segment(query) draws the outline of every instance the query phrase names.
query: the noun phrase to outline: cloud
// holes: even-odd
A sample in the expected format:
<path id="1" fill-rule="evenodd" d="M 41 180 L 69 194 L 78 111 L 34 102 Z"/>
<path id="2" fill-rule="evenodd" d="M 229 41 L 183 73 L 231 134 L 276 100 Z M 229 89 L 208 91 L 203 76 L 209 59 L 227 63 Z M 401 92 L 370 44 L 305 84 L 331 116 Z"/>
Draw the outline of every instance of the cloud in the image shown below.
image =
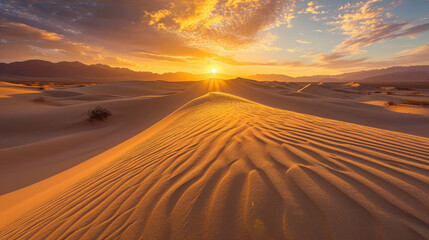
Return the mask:
<path id="1" fill-rule="evenodd" d="M 21 57 L 36 57 L 59 56 L 65 56 L 66 54 L 78 56 L 83 52 L 93 53 L 94 49 L 84 44 L 67 40 L 65 39 L 63 35 L 57 33 L 34 27 L 21 23 L 5 21 L 0 21 L 0 29 L 2 40 L 0 47 L 2 58 L 11 58 L 15 55 Z"/>
<path id="2" fill-rule="evenodd" d="M 397 55 L 402 56 L 407 56 L 420 55 L 429 54 L 429 44 L 428 44 L 421 46 L 417 48 L 409 49 L 404 50 L 398 53 Z"/>
<path id="3" fill-rule="evenodd" d="M 311 44 L 311 42 L 302 40 L 296 40 L 296 42 L 303 44 Z"/>
<path id="4" fill-rule="evenodd" d="M 360 1 L 362 2 L 357 2 L 353 4 L 349 2 L 345 3 L 347 4 L 341 6 L 338 10 L 340 11 L 342 10 L 346 10 L 353 9 L 361 7 L 364 3 L 364 1 Z"/>
<path id="5" fill-rule="evenodd" d="M 294 14 L 296 0 L 269 0 L 265 1 L 249 0 L 192 0 L 188 1 L 176 0 L 171 1 L 129 0 L 118 1 L 114 0 L 95 0 L 89 1 L 83 0 L 71 1 L 66 4 L 57 0 L 48 1 L 15 1 L 11 3 L 0 3 L 1 11 L 6 18 L 36 28 L 56 33 L 69 41 L 81 43 L 85 45 L 100 46 L 104 49 L 113 52 L 119 52 L 139 59 L 158 60 L 174 62 L 181 62 L 196 59 L 204 60 L 210 58 L 214 58 L 220 54 L 238 50 L 242 51 L 247 48 L 257 47 L 270 51 L 280 51 L 280 48 L 273 46 L 275 37 L 268 29 L 283 25 L 290 27 Z"/>
<path id="6" fill-rule="evenodd" d="M 136 56 L 141 58 L 145 58 L 155 60 L 159 60 L 173 62 L 178 62 L 182 63 L 187 62 L 187 58 L 175 57 L 171 57 L 167 55 L 158 54 L 149 52 L 142 50 L 136 50 L 132 53 Z"/>
<path id="7" fill-rule="evenodd" d="M 399 22 L 401 23 L 380 24 L 372 29 L 368 32 L 361 33 L 353 36 L 347 39 L 335 48 L 336 51 L 341 51 L 351 53 L 359 53 L 361 47 L 368 46 L 377 42 L 389 40 L 397 38 L 405 38 L 403 37 L 414 38 L 424 32 L 429 30 L 429 23 L 422 24 L 415 26 L 410 26 L 411 24 L 407 22 Z"/>
<path id="8" fill-rule="evenodd" d="M 94 58 L 97 62 L 101 62 L 108 65 L 118 67 L 138 67 L 141 65 L 134 62 L 124 58 L 119 57 L 115 57 L 102 55 L 101 54 L 94 57 Z"/>
<path id="9" fill-rule="evenodd" d="M 402 32 L 395 34 L 392 36 L 393 38 L 402 37 L 416 38 L 419 35 L 429 30 L 429 23 L 424 23 L 426 24 L 422 24 L 411 27 L 403 30 Z"/>
<path id="10" fill-rule="evenodd" d="M 170 1 L 136 0 L 81 0 L 71 1 L 47 0 L 33 1 L 15 0 L 0 2 L 0 12 L 2 16 L 0 20 L 0 56 L 2 61 L 20 58 L 38 58 L 86 61 L 90 63 L 97 61 L 118 66 L 147 66 L 158 61 L 168 65 L 158 65 L 163 67 L 193 65 L 216 61 L 236 66 L 263 66 L 308 67 L 335 68 L 336 63 L 338 68 L 357 66 L 364 66 L 371 61 L 366 58 L 352 58 L 353 54 L 362 52 L 364 47 L 379 42 L 397 38 L 414 38 L 428 30 L 429 24 L 426 20 L 416 21 L 399 21 L 391 11 L 401 1 L 375 0 L 354 1 L 340 7 L 336 16 L 321 15 L 328 8 L 322 6 L 320 1 L 308 1 L 301 13 L 312 14 L 312 20 L 325 22 L 329 16 L 329 25 L 334 27 L 330 32 L 338 32 L 344 36 L 344 41 L 334 47 L 330 53 L 320 54 L 308 54 L 312 61 L 259 61 L 257 55 L 267 51 L 280 51 L 278 37 L 284 37 L 282 28 L 291 27 L 296 14 L 297 0 L 174 0 Z M 416 54 L 407 56 L 403 53 L 390 60 L 404 62 L 426 56 Z M 294 49 L 283 46 L 286 52 L 300 51 L 304 49 Z M 245 61 L 243 56 L 255 56 L 254 61 Z M 311 45 L 311 42 L 299 39 L 298 43 Z M 272 56 L 282 58 L 280 53 Z M 419 50 L 410 48 L 410 52 Z"/>
<path id="11" fill-rule="evenodd" d="M 429 44 L 427 44 L 414 48 L 403 50 L 397 53 L 392 59 L 383 61 L 373 62 L 369 62 L 363 63 L 363 66 L 368 67 L 370 66 L 375 67 L 386 67 L 394 65 L 398 66 L 399 65 L 420 65 L 429 64 Z"/>
<path id="12" fill-rule="evenodd" d="M 394 66 L 404 65 L 408 66 L 413 65 L 418 65 L 429 64 L 429 43 L 421 46 L 414 48 L 403 50 L 399 52 L 392 58 L 390 60 L 372 61 L 367 57 L 350 59 L 346 54 L 338 53 L 320 54 L 316 54 L 312 52 L 307 53 L 301 56 L 304 57 L 313 58 L 315 65 L 313 66 L 330 69 L 370 69 Z"/>
<path id="13" fill-rule="evenodd" d="M 429 44 L 426 44 L 419 47 L 404 50 L 398 53 L 396 57 L 392 60 L 397 64 L 404 64 L 408 65 L 413 64 L 429 64 Z"/>
<path id="14" fill-rule="evenodd" d="M 389 11 L 403 2 L 399 1 L 391 1 L 387 3 L 382 0 L 369 0 L 352 3 L 347 3 L 338 9 L 342 13 L 333 17 L 334 21 L 329 22 L 326 24 L 336 26 L 329 32 L 339 31 L 344 35 L 348 37 L 332 49 L 331 53 L 317 54 L 309 52 L 301 57 L 310 57 L 319 67 L 336 69 L 347 68 L 373 68 L 376 66 L 384 66 L 390 64 L 406 64 L 415 63 L 416 56 L 412 57 L 397 57 L 393 58 L 389 61 L 384 61 L 372 62 L 368 57 L 354 58 L 350 56 L 364 52 L 361 48 L 380 42 L 398 38 L 414 38 L 426 31 L 429 31 L 429 23 L 420 23 L 417 21 L 390 21 L 395 17 Z"/>
<path id="15" fill-rule="evenodd" d="M 343 34 L 347 35 L 352 36 L 358 35 L 375 29 L 379 27 L 379 25 L 385 22 L 383 13 L 389 9 L 384 6 L 379 6 L 374 4 L 384 1 L 382 0 L 369 0 L 367 1 L 352 5 L 349 3 L 340 8 L 340 10 L 343 10 L 343 14 L 339 14 L 338 16 L 334 17 L 335 21 L 329 22 L 328 24 L 338 26 L 332 30 L 340 30 Z"/>
<path id="16" fill-rule="evenodd" d="M 77 59 L 89 62 L 100 62 L 114 66 L 121 66 L 134 67 L 139 65 L 125 58 L 108 56 L 107 52 L 101 47 L 91 46 L 80 42 L 72 41 L 63 35 L 27 25 L 27 24 L 5 21 L 0 21 L 1 42 L 0 45 L 0 56 L 3 61 L 10 59 L 18 60 L 19 59 L 38 58 L 64 60 L 75 60 Z"/>
<path id="17" fill-rule="evenodd" d="M 298 61 L 284 62 L 273 61 L 267 62 L 262 62 L 240 61 L 236 60 L 230 57 L 218 55 L 213 53 L 210 57 L 211 60 L 217 61 L 226 64 L 237 66 L 286 66 L 299 67 L 303 67 L 304 65 L 303 63 Z M 171 57 L 167 55 L 163 55 L 145 51 L 139 50 L 135 50 L 133 53 L 137 56 L 143 58 L 173 62 L 184 63 L 193 61 L 198 60 L 198 58 L 186 57 Z"/>
<path id="18" fill-rule="evenodd" d="M 300 14 L 306 13 L 317 14 L 323 14 L 327 13 L 327 11 L 319 10 L 325 6 L 321 5 L 317 5 L 314 1 L 311 1 L 307 3 L 307 7 L 303 9 L 298 12 Z"/>
<path id="19" fill-rule="evenodd" d="M 261 40 L 260 33 L 269 29 L 282 25 L 289 25 L 294 16 L 293 12 L 296 2 L 284 0 L 255 1 L 247 0 L 228 0 L 224 1 L 212 0 L 205 0 L 201 1 L 173 1 L 163 6 L 159 6 L 158 10 L 154 11 L 146 11 L 143 21 L 160 31 L 166 31 L 173 32 L 186 39 L 193 45 L 200 46 L 219 46 L 225 49 L 232 49 L 245 46 Z"/>
<path id="20" fill-rule="evenodd" d="M 347 55 L 340 53 L 320 54 L 316 54 L 312 52 L 309 52 L 305 54 L 300 57 L 305 57 L 312 58 L 314 63 L 317 63 L 314 65 L 323 68 L 334 69 L 338 69 L 357 68 L 359 63 L 360 64 L 368 60 L 368 58 L 347 59 L 343 59 Z"/>
<path id="21" fill-rule="evenodd" d="M 228 57 L 218 56 L 215 60 L 226 64 L 238 66 L 278 66 L 297 67 L 306 67 L 306 65 L 299 61 L 281 62 L 276 61 L 268 62 L 256 62 L 242 61 L 238 61 L 234 59 Z"/>
<path id="22" fill-rule="evenodd" d="M 361 48 L 367 46 L 371 45 L 377 42 L 389 40 L 404 37 L 413 38 L 424 32 L 429 30 L 429 23 L 419 24 L 415 22 L 406 21 L 398 22 L 388 22 L 388 19 L 392 19 L 394 14 L 387 12 L 403 2 L 399 1 L 392 1 L 388 4 L 378 5 L 384 1 L 382 0 L 369 0 L 365 2 L 360 2 L 353 4 L 348 3 L 338 9 L 344 11 L 344 14 L 341 14 L 335 17 L 335 21 L 329 22 L 328 24 L 337 26 L 333 30 L 337 30 L 342 31 L 343 34 L 348 36 L 348 38 L 338 45 L 333 51 L 345 53 L 348 55 L 355 54 L 362 52 Z"/>
<path id="23" fill-rule="evenodd" d="M 41 29 L 35 28 L 25 24 L 20 23 L 3 21 L 4 22 L 0 22 L 0 31 L 3 39 L 14 39 L 19 38 L 17 39 L 38 40 L 47 40 L 54 41 L 61 40 L 64 36 L 53 32 L 49 32 Z"/>

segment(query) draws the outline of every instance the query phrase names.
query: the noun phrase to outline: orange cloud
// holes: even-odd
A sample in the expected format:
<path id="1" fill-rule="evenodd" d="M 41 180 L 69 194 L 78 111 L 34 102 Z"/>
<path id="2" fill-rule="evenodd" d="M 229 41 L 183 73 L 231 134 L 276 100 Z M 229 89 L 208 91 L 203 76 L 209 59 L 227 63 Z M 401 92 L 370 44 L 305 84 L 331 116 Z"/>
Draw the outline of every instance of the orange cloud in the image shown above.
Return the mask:
<path id="1" fill-rule="evenodd" d="M 401 37 L 414 37 L 428 30 L 429 30 L 429 24 L 414 25 L 417 24 L 406 21 L 400 22 L 389 22 L 388 20 L 393 18 L 393 14 L 388 11 L 402 3 L 401 1 L 392 1 L 387 4 L 379 5 L 384 0 L 368 0 L 353 4 L 348 3 L 339 8 L 340 11 L 344 11 L 344 14 L 339 14 L 335 19 L 335 21 L 329 22 L 330 25 L 336 25 L 336 27 L 330 31 L 340 30 L 343 34 L 349 37 L 336 47 L 335 46 L 334 52 L 340 52 L 348 55 L 360 53 L 362 52 L 361 47 L 370 45 L 376 42 L 388 40 Z"/>
<path id="2" fill-rule="evenodd" d="M 302 40 L 296 40 L 296 42 L 303 44 L 311 44 L 311 42 Z"/>
<path id="3" fill-rule="evenodd" d="M 57 41 L 63 39 L 64 36 L 56 33 L 50 32 L 40 29 L 32 27 L 28 25 L 22 23 L 8 22 L 0 22 L 0 32 L 2 33 L 2 37 L 5 38 L 11 39 L 12 38 L 24 38 L 30 40 L 44 40 Z"/>
<path id="4" fill-rule="evenodd" d="M 330 69 L 361 69 L 365 68 L 370 69 L 402 65 L 429 64 L 429 44 L 426 44 L 419 47 L 410 49 L 403 50 L 396 54 L 396 56 L 389 60 L 379 61 L 370 61 L 368 57 L 362 58 L 349 59 L 347 54 L 340 53 L 336 52 L 328 54 L 315 54 L 311 52 L 305 54 L 301 57 L 307 57 L 312 58 L 315 63 L 313 66 Z"/>
<path id="5" fill-rule="evenodd" d="M 0 21 L 0 52 L 3 61 L 21 60 L 28 58 L 43 58 L 47 60 L 77 60 L 89 63 L 100 62 L 116 66 L 128 66 L 138 70 L 167 71 L 199 71 L 200 67 L 214 62 L 232 71 L 288 71 L 292 69 L 326 69 L 340 69 L 358 67 L 369 67 L 400 63 L 425 62 L 426 48 L 410 49 L 392 57 L 391 61 L 371 62 L 369 58 L 357 58 L 353 59 L 352 55 L 364 51 L 364 47 L 374 43 L 402 37 L 413 38 L 429 29 L 429 23 L 421 24 L 417 21 L 401 21 L 390 11 L 400 1 L 378 0 L 362 0 L 345 4 L 337 9 L 327 9 L 333 5 L 321 6 L 322 1 L 272 0 L 181 0 L 163 1 L 141 0 L 117 1 L 113 0 L 93 1 L 71 1 L 64 5 L 62 1 L 52 0 L 50 5 L 39 1 L 25 1 L 20 0 L 1 3 L 3 16 Z M 302 12 L 313 16 L 299 16 L 323 22 L 329 19 L 332 30 L 343 34 L 344 40 L 335 46 L 330 53 L 311 53 L 304 55 L 312 59 L 303 61 L 289 60 L 307 47 L 313 49 L 325 49 L 327 42 L 321 42 L 308 35 L 296 41 L 302 44 L 318 43 L 314 45 L 298 47 L 288 39 L 292 31 L 283 28 L 292 26 L 298 2 L 303 2 Z M 323 14 L 324 10 L 340 12 L 334 16 Z M 324 34 L 317 35 L 322 37 L 329 34 L 329 30 L 323 29 Z M 297 34 L 302 29 L 295 29 Z"/>
<path id="6" fill-rule="evenodd" d="M 182 1 L 176 0 L 161 9 L 144 13 L 143 21 L 161 31 L 166 31 L 173 32 L 181 36 L 192 44 L 200 47 L 213 46 L 221 47 L 225 49 L 232 49 L 253 43 L 257 41 L 261 40 L 259 33 L 283 24 L 289 25 L 294 16 L 293 12 L 296 4 L 296 1 L 280 0 L 263 1 L 251 0 L 227 0 L 226 2 L 217 0 L 189 1 Z"/>
<path id="7" fill-rule="evenodd" d="M 132 53 L 136 56 L 140 58 L 145 58 L 149 59 L 166 61 L 175 62 L 180 62 L 182 63 L 187 62 L 188 58 L 189 59 L 191 58 L 183 57 L 172 57 L 167 55 L 159 54 L 154 53 L 142 50 L 134 50 Z"/>
<path id="8" fill-rule="evenodd" d="M 305 8 L 299 11 L 300 14 L 304 13 L 319 14 L 324 14 L 328 12 L 322 10 L 319 10 L 325 6 L 319 5 L 318 5 L 313 1 L 311 1 L 307 3 L 307 8 Z"/>
<path id="9" fill-rule="evenodd" d="M 404 50 L 398 53 L 399 56 L 407 56 L 418 55 L 429 54 L 429 44 L 427 44 L 422 46 L 421 46 L 417 48 L 409 49 Z"/>
<path id="10" fill-rule="evenodd" d="M 134 62 L 124 58 L 119 57 L 115 57 L 102 55 L 98 55 L 92 58 L 98 63 L 101 63 L 106 64 L 110 66 L 119 67 L 138 67 L 141 65 Z"/>

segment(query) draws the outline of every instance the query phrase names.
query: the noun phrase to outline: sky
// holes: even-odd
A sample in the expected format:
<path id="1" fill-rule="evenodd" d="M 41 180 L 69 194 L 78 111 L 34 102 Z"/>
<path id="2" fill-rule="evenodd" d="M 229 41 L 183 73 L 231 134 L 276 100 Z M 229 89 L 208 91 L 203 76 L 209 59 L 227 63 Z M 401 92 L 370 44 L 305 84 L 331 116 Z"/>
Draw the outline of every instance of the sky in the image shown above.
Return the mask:
<path id="1" fill-rule="evenodd" d="M 88 64 L 100 63 L 118 67 L 124 67 L 139 71 L 207 73 L 214 67 L 221 73 L 239 76 L 258 74 L 283 74 L 294 76 L 333 74 L 394 66 L 422 65 L 429 64 L 429 0 L 367 0 L 361 1 L 321 0 L 316 1 L 294 0 L 131 0 L 61 0 L 28 0 L 24 1 L 0 0 L 0 62 L 9 62 L 33 59 L 41 59 L 55 62 L 62 61 L 78 61 Z"/>

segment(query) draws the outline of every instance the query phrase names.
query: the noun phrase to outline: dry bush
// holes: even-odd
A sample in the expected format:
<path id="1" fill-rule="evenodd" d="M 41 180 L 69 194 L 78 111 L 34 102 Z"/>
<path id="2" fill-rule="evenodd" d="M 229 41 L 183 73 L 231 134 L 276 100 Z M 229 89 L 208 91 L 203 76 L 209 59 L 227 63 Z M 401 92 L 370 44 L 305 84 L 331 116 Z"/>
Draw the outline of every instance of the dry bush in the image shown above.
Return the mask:
<path id="1" fill-rule="evenodd" d="M 105 121 L 107 119 L 111 116 L 112 116 L 111 112 L 107 108 L 103 108 L 103 107 L 99 105 L 92 109 L 88 110 L 87 117 L 87 121 L 91 122 L 95 120 L 101 121 Z"/>
<path id="2" fill-rule="evenodd" d="M 39 89 L 42 90 L 54 90 L 49 86 L 40 86 Z"/>
<path id="3" fill-rule="evenodd" d="M 45 102 L 45 98 L 43 97 L 36 97 L 32 100 L 35 102 Z"/>
<path id="4" fill-rule="evenodd" d="M 395 106 L 398 104 L 396 102 L 392 101 L 386 101 L 385 105 L 390 106 Z"/>

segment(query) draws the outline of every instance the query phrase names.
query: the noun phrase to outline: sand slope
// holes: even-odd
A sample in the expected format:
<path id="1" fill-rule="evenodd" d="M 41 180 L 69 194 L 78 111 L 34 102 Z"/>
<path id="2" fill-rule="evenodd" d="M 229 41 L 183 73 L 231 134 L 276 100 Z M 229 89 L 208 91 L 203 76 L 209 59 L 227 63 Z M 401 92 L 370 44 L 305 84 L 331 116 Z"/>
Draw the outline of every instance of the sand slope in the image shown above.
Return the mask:
<path id="1" fill-rule="evenodd" d="M 157 93 L 153 88 L 161 84 L 160 82 L 127 82 L 119 84 L 103 84 L 92 86 L 59 88 L 55 90 L 43 91 L 35 95 L 31 93 L 27 94 L 11 95 L 11 98 L 0 99 L 0 111 L 2 106 L 14 107 L 22 101 L 26 107 L 26 111 L 8 111 L 0 112 L 0 183 L 0 215 L 5 205 L 1 203 L 2 195 L 43 180 L 68 169 L 97 155 L 134 136 L 157 122 L 189 101 L 206 93 L 205 89 L 191 87 L 187 90 L 159 97 L 165 91 L 178 88 L 179 83 L 163 83 L 164 87 L 159 87 Z M 112 111 L 113 116 L 107 123 L 89 123 L 85 121 L 87 110 L 97 105 L 101 105 Z M 107 94 L 118 88 L 117 94 L 122 96 L 107 100 L 101 99 L 93 94 L 85 94 L 86 91 Z M 78 94 L 89 98 L 94 97 L 92 101 L 79 101 L 75 103 L 70 103 L 67 96 L 71 93 Z M 37 96 L 45 97 L 45 102 L 37 103 L 32 100 Z M 53 91 L 57 97 L 48 97 Z M 59 103 L 67 103 L 61 106 L 51 106 Z M 10 100 L 6 104 L 3 100 Z"/>
<path id="2" fill-rule="evenodd" d="M 350 93 L 351 89 L 347 89 L 347 94 L 343 87 L 336 84 L 318 86 L 313 84 L 299 93 L 295 92 L 307 85 L 293 86 L 298 83 L 281 83 L 282 87 L 280 85 L 267 87 L 273 83 L 255 83 L 254 81 L 242 79 L 236 80 L 226 81 L 219 84 L 220 91 L 228 93 L 254 101 L 268 106 L 316 116 L 368 126 L 383 129 L 411 134 L 425 137 L 429 137 L 429 128 L 427 127 L 429 120 L 428 116 L 400 113 L 391 111 L 381 106 L 377 106 L 361 103 L 378 96 L 363 94 L 358 91 Z M 281 89 L 295 87 L 294 91 Z M 392 100 L 388 98 L 384 94 L 383 101 Z M 421 98 L 429 100 L 429 98 Z"/>
<path id="3" fill-rule="evenodd" d="M 33 202 L 36 208 L 23 215 L 17 220 L 0 228 L 0 239 L 241 239 L 426 239 L 429 233 L 429 139 L 411 135 L 383 130 L 272 108 L 224 93 L 210 93 L 192 101 L 136 137 L 123 153 L 111 159 L 101 166 L 83 174 L 80 179 L 41 203 Z"/>

